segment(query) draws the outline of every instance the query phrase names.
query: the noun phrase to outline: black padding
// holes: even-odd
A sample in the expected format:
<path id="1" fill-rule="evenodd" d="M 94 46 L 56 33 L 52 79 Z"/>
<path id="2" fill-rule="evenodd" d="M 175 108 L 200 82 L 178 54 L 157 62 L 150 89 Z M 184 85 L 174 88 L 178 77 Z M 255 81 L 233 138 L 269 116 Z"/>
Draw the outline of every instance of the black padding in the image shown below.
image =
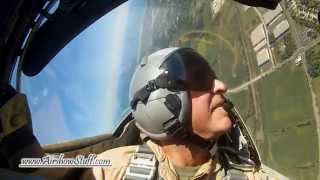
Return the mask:
<path id="1" fill-rule="evenodd" d="M 168 84 L 169 79 L 167 75 L 163 73 L 164 74 L 160 74 L 155 80 L 155 84 L 160 88 L 168 88 L 168 86 L 169 82 Z"/>
<path id="2" fill-rule="evenodd" d="M 130 103 L 132 109 L 135 110 L 137 105 L 139 101 L 142 101 L 145 105 L 151 93 L 145 86 L 144 88 L 143 88 L 136 92 L 131 102 Z"/>
<path id="3" fill-rule="evenodd" d="M 133 98 L 131 102 L 130 101 L 131 108 L 135 110 L 138 102 L 141 101 L 142 101 L 145 105 L 151 93 L 152 92 L 157 89 L 158 89 L 158 87 L 155 80 L 150 80 L 147 85 L 146 85 L 135 93 Z"/>
<path id="4" fill-rule="evenodd" d="M 169 78 L 167 74 L 163 73 L 153 80 L 150 80 L 147 85 L 142 88 L 135 93 L 133 98 L 130 103 L 132 109 L 135 110 L 138 102 L 140 101 L 146 104 L 147 101 L 151 93 L 152 92 L 160 88 L 166 88 L 170 90 L 176 91 L 185 89 L 185 84 L 184 86 L 183 82 L 177 82 Z M 170 105 L 168 106 L 172 107 L 174 111 L 175 109 L 175 107 Z M 169 103 L 172 101 L 170 100 L 169 99 L 170 102 Z"/>
<path id="5" fill-rule="evenodd" d="M 165 77 L 161 75 L 157 77 L 156 80 L 150 80 L 147 85 L 146 85 L 135 93 L 133 98 L 130 103 L 132 109 L 135 110 L 138 102 L 140 101 L 146 104 L 147 101 L 151 93 L 152 92 L 157 89 L 160 88 L 166 88 L 168 83 L 167 84 L 167 79 L 163 78 Z"/>
<path id="6" fill-rule="evenodd" d="M 25 75 L 29 76 L 33 76 L 39 73 L 50 61 L 59 51 L 75 37 L 81 32 L 101 17 L 109 12 L 127 0 L 60 0 L 59 6 L 55 13 L 51 15 L 49 20 L 45 22 L 41 28 L 37 32 L 30 43 L 24 59 L 22 69 Z"/>
<path id="7" fill-rule="evenodd" d="M 7 84 L 0 84 L 0 107 L 2 106 L 9 100 L 14 96 L 17 94 L 17 93 L 13 87 L 11 85 Z M 1 126 L 1 122 L 0 124 Z"/>
<path id="8" fill-rule="evenodd" d="M 166 88 L 173 91 L 177 91 L 186 90 L 186 85 L 183 81 L 175 80 L 173 79 L 175 78 L 170 78 L 168 74 L 164 73 L 162 73 L 155 79 L 155 83 L 158 88 Z"/>
<path id="9" fill-rule="evenodd" d="M 176 118 L 179 116 L 181 109 L 181 102 L 179 97 L 175 94 L 170 94 L 166 96 L 166 100 L 164 104 L 165 104 L 168 109 L 174 114 Z"/>
<path id="10" fill-rule="evenodd" d="M 170 119 L 162 124 L 163 126 L 163 130 L 169 134 L 169 135 L 173 136 L 177 136 L 182 137 L 186 135 L 185 133 L 185 129 L 181 122 L 176 118 L 174 117 Z"/>
<path id="11" fill-rule="evenodd" d="M 269 9 L 275 9 L 281 0 L 234 0 L 236 1 L 249 6 L 259 7 L 263 7 Z"/>

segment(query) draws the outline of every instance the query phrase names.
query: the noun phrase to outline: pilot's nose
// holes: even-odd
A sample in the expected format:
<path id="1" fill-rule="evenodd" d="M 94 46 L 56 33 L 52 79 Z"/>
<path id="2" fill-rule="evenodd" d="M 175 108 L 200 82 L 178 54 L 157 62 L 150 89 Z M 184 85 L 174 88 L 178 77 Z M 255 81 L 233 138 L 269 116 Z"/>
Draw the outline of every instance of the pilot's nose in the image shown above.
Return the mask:
<path id="1" fill-rule="evenodd" d="M 214 94 L 215 93 L 221 93 L 223 94 L 227 92 L 227 88 L 228 89 L 226 84 L 221 81 L 217 79 L 214 80 L 213 89 L 212 88 Z"/>

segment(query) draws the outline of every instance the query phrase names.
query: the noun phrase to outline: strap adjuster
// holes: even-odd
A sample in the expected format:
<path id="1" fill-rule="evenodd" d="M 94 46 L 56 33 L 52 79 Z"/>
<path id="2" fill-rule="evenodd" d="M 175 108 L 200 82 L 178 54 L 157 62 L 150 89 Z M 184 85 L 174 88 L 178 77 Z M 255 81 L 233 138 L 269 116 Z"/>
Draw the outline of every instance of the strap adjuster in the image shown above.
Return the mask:
<path id="1" fill-rule="evenodd" d="M 156 174 L 157 170 L 157 161 L 155 156 L 152 152 L 144 151 L 147 150 L 143 147 L 139 146 L 138 147 L 136 151 L 133 155 L 130 161 L 130 163 L 126 170 L 123 180 L 153 180 Z"/>

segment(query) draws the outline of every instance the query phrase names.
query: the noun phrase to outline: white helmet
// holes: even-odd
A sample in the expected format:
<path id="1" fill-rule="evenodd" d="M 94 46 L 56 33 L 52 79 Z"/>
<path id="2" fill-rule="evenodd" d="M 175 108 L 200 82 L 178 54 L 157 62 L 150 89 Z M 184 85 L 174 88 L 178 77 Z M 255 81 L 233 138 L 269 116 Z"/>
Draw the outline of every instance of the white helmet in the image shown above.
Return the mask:
<path id="1" fill-rule="evenodd" d="M 212 87 L 213 80 L 216 76 L 205 59 L 198 53 L 190 48 L 175 48 L 168 48 L 160 50 L 143 59 L 137 68 L 133 76 L 130 86 L 129 97 L 131 104 L 134 119 L 135 118 L 137 127 L 150 138 L 158 140 L 163 140 L 176 135 L 184 135 L 190 132 L 188 123 L 190 123 L 191 111 L 191 102 L 189 92 L 191 90 L 210 90 Z"/>

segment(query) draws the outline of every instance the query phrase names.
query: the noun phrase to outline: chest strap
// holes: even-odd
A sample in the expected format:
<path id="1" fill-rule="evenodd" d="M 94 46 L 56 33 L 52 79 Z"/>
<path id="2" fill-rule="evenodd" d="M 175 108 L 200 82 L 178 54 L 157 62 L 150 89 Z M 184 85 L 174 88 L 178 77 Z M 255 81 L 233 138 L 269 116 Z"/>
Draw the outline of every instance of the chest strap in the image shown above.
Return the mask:
<path id="1" fill-rule="evenodd" d="M 145 144 L 138 146 L 129 163 L 129 165 L 126 170 L 124 177 L 123 175 L 123 180 L 152 180 L 156 179 L 157 175 L 157 172 L 158 162 L 154 154 L 149 147 Z"/>
<path id="2" fill-rule="evenodd" d="M 226 176 L 223 177 L 223 180 L 249 180 L 248 176 L 244 173 L 245 172 L 240 170 L 234 169 L 230 169 L 228 170 L 227 171 Z"/>

